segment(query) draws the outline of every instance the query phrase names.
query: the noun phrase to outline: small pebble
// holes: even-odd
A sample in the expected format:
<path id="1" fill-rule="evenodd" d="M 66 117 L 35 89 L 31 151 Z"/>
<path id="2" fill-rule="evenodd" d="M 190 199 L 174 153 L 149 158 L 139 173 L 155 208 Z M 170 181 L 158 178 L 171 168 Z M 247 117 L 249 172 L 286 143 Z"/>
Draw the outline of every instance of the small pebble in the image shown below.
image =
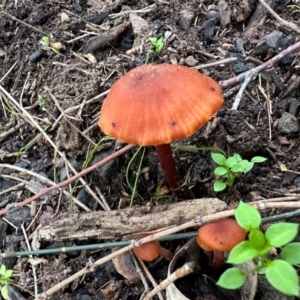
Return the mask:
<path id="1" fill-rule="evenodd" d="M 284 112 L 281 118 L 279 119 L 277 128 L 278 130 L 279 131 L 283 133 L 292 133 L 299 132 L 300 130 L 300 126 L 298 121 L 296 117 L 290 113 Z"/>
<path id="2" fill-rule="evenodd" d="M 72 10 L 76 13 L 78 13 L 78 14 L 82 12 L 83 9 L 82 8 L 78 3 L 74 3 L 72 6 Z"/>
<path id="3" fill-rule="evenodd" d="M 196 66 L 199 62 L 192 56 L 187 56 L 189 57 L 185 58 L 185 62 L 188 66 L 192 67 Z"/>
<path id="4" fill-rule="evenodd" d="M 179 26 L 184 30 L 189 30 L 195 18 L 195 10 L 191 9 L 185 9 L 181 11 L 180 12 Z"/>
<path id="5" fill-rule="evenodd" d="M 63 12 L 61 15 L 61 21 L 62 23 L 67 22 L 69 22 L 70 18 L 69 17 L 66 13 Z"/>

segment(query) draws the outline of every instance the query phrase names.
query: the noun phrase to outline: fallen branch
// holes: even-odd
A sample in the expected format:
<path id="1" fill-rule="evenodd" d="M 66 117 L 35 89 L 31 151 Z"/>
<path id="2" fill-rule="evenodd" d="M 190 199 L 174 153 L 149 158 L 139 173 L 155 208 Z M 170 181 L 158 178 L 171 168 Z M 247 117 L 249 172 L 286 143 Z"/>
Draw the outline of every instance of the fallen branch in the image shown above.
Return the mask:
<path id="1" fill-rule="evenodd" d="M 260 2 L 269 12 L 281 25 L 298 33 L 299 35 L 300 31 L 299 27 L 295 24 L 287 21 L 281 18 L 264 0 L 259 0 Z"/>
<path id="2" fill-rule="evenodd" d="M 100 238 L 109 240 L 120 239 L 127 235 L 134 233 L 154 230 L 167 227 L 186 222 L 194 218 L 195 214 L 208 215 L 226 209 L 225 203 L 216 198 L 203 198 L 190 200 L 177 203 L 148 207 L 140 207 L 128 208 L 120 210 L 104 211 L 98 211 L 86 213 L 70 213 L 62 214 L 52 221 L 49 225 L 45 226 L 38 231 L 39 241 L 48 241 L 53 240 L 57 241 L 66 240 L 80 240 L 93 238 L 95 239 Z"/>
<path id="3" fill-rule="evenodd" d="M 221 81 L 219 83 L 224 89 L 233 85 L 235 85 L 243 82 L 246 78 L 250 77 L 252 81 L 253 80 L 257 77 L 259 73 L 269 68 L 271 68 L 275 65 L 284 57 L 300 49 L 300 41 L 299 41 L 294 44 L 290 46 L 286 49 L 282 51 L 278 54 L 269 60 L 255 68 L 247 71 L 227 80 Z"/>

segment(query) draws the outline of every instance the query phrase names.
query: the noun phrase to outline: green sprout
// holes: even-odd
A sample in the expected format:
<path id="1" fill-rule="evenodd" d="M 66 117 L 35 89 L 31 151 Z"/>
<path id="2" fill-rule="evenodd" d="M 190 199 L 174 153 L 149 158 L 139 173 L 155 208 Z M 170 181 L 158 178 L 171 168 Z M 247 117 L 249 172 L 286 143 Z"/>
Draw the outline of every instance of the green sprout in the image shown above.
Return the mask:
<path id="1" fill-rule="evenodd" d="M 158 54 L 161 52 L 164 46 L 164 42 L 162 37 L 158 39 L 154 37 L 149 38 L 149 39 L 152 45 L 152 49 L 149 49 L 147 52 L 146 60 L 145 64 L 147 64 L 151 55 L 155 53 Z"/>
<path id="2" fill-rule="evenodd" d="M 133 202 L 135 197 L 138 196 L 142 199 L 142 197 L 138 194 L 137 189 L 138 180 L 139 180 L 141 173 L 141 169 L 144 158 L 145 152 L 145 147 L 139 147 L 133 156 L 130 160 L 127 166 L 126 171 L 126 181 L 128 186 L 132 193 L 130 202 L 129 207 L 131 207 L 133 206 Z M 136 172 L 135 173 L 135 180 L 133 186 L 132 185 L 130 182 L 129 178 L 129 174 L 130 168 L 135 159 L 138 157 L 138 154 L 141 149 L 142 151 L 142 153 L 139 162 L 138 168 Z"/>
<path id="3" fill-rule="evenodd" d="M 46 110 L 48 105 L 47 102 L 47 101 L 42 95 L 38 94 L 38 98 L 39 104 L 42 110 L 44 111 Z"/>
<path id="4" fill-rule="evenodd" d="M 234 155 L 227 158 L 223 154 L 215 153 L 211 154 L 213 160 L 219 165 L 214 169 L 214 174 L 223 178 L 223 180 L 216 180 L 213 187 L 215 192 L 219 192 L 224 190 L 227 186 L 231 187 L 235 179 L 236 178 L 240 177 L 242 173 L 246 173 L 250 171 L 253 167 L 255 163 L 259 163 L 263 162 L 268 159 L 260 156 L 256 156 L 251 159 L 251 161 L 244 159 L 238 154 L 234 154 Z"/>
<path id="5" fill-rule="evenodd" d="M 94 145 L 94 146 L 91 151 L 88 155 L 84 163 L 83 162 L 82 170 L 85 170 L 89 166 L 95 155 L 97 151 L 101 144 L 102 144 L 107 141 L 114 140 L 114 138 L 110 136 L 106 136 L 102 138 Z M 78 181 L 77 179 L 71 189 L 70 194 L 73 194 L 77 187 L 79 183 L 79 178 Z"/>
<path id="6" fill-rule="evenodd" d="M 291 5 L 286 6 L 289 8 L 291 8 L 300 10 L 300 6 L 293 4 Z"/>
<path id="7" fill-rule="evenodd" d="M 43 36 L 41 40 L 39 42 L 42 46 L 43 49 L 48 50 L 50 49 L 57 54 L 60 52 L 56 49 L 57 48 L 51 47 L 50 38 L 51 37 L 45 36 Z"/>
<path id="8" fill-rule="evenodd" d="M 300 242 L 291 243 L 298 233 L 299 225 L 292 223 L 278 223 L 271 225 L 264 233 L 259 229 L 261 222 L 261 215 L 255 208 L 248 204 L 240 202 L 235 212 L 235 217 L 239 225 L 249 233 L 248 240 L 242 242 L 235 246 L 229 254 L 227 263 L 234 264 L 241 264 L 253 260 L 255 264 L 255 268 L 246 273 L 236 267 L 229 268 L 222 274 L 217 283 L 221 287 L 229 289 L 237 289 L 243 285 L 247 276 L 254 272 L 261 274 L 265 274 L 266 278 L 272 286 L 281 292 L 288 295 L 299 296 L 299 281 L 297 273 L 293 265 L 300 265 Z M 272 260 L 268 255 L 273 248 L 280 248 L 280 258 Z"/>
<path id="9" fill-rule="evenodd" d="M 1 265 L 0 270 L 0 280 L 1 290 L 1 294 L 4 299 L 8 299 L 8 285 L 10 281 L 10 277 L 11 277 L 13 271 L 11 270 L 7 270 L 5 265 Z"/>

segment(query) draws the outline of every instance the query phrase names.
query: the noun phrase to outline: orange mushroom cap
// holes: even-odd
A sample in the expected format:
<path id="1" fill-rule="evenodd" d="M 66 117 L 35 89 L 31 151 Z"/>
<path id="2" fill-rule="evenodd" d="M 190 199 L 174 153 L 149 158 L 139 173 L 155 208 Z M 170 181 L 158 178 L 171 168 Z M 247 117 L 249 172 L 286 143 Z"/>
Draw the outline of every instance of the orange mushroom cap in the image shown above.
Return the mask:
<path id="1" fill-rule="evenodd" d="M 159 257 L 160 253 L 160 243 L 156 241 L 154 241 L 152 242 L 146 243 L 138 247 L 136 247 L 132 249 L 135 255 L 142 260 L 149 262 L 150 262 Z"/>
<path id="2" fill-rule="evenodd" d="M 202 74 L 195 70 L 184 66 L 167 64 L 153 65 L 149 64 L 138 67 L 128 72 L 113 84 L 109 93 L 102 106 L 99 124 L 102 130 L 106 135 L 110 135 L 123 142 L 145 146 L 166 144 L 178 139 L 189 137 L 211 119 L 214 114 L 219 110 L 223 103 L 222 90 L 218 83 L 209 77 Z"/>
<path id="3" fill-rule="evenodd" d="M 199 246 L 206 251 L 230 251 L 234 246 L 246 239 L 246 231 L 238 225 L 235 219 L 225 218 L 227 219 L 222 219 L 214 222 L 208 223 L 204 225 L 198 229 L 198 236 L 195 238 Z"/>

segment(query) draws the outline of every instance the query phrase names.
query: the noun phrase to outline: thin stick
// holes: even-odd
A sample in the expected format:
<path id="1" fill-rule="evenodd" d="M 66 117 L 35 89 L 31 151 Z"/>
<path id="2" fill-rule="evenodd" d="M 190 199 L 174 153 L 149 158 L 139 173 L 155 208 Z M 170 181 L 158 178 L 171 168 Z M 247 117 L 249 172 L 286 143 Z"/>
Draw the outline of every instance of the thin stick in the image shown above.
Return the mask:
<path id="1" fill-rule="evenodd" d="M 37 282 L 38 282 L 36 274 L 36 268 L 34 264 L 32 263 L 31 262 L 33 276 L 34 280 L 34 284 L 35 298 L 37 298 L 38 294 L 38 286 Z M 23 225 L 22 223 L 21 228 L 23 232 L 28 250 L 31 251 L 30 243 L 29 243 L 25 229 Z M 32 261 L 33 257 L 32 254 L 31 256 L 30 254 L 29 256 Z"/>
<path id="2" fill-rule="evenodd" d="M 299 34 L 300 32 L 300 30 L 297 25 L 287 21 L 281 18 L 264 0 L 259 0 L 262 5 L 266 8 L 273 17 L 279 21 L 280 24 L 284 26 L 290 29 L 291 29 Z"/>
<path id="3" fill-rule="evenodd" d="M 195 265 L 193 262 L 187 262 L 181 267 L 176 270 L 172 273 L 156 287 L 143 299 L 145 300 L 149 300 L 153 297 L 159 292 L 166 289 L 169 285 L 178 279 L 186 276 L 194 271 Z"/>
<path id="4" fill-rule="evenodd" d="M 2 13 L 10 18 L 15 21 L 25 26 L 34 31 L 43 35 L 44 36 L 49 36 L 48 34 L 37 28 L 32 26 L 32 25 L 25 23 L 25 22 L 18 19 L 7 12 L 6 11 L 2 11 Z"/>
<path id="5" fill-rule="evenodd" d="M 259 202 L 258 205 L 257 205 L 260 210 L 262 210 L 266 208 L 300 208 L 300 202 L 270 202 L 266 203 L 262 201 L 263 202 Z"/>
<path id="6" fill-rule="evenodd" d="M 294 44 L 290 46 L 286 49 L 282 51 L 278 54 L 266 62 L 255 68 L 247 71 L 235 77 L 231 78 L 227 80 L 221 81 L 219 83 L 223 89 L 233 85 L 240 83 L 244 81 L 246 77 L 250 77 L 253 79 L 255 79 L 259 73 L 267 69 L 272 67 L 276 64 L 284 57 L 290 54 L 291 53 L 296 51 L 300 49 L 300 41 L 299 41 Z"/>
<path id="7" fill-rule="evenodd" d="M 11 128 L 5 132 L 1 133 L 0 136 L 0 141 L 1 141 L 5 138 L 11 134 L 15 132 L 25 125 L 27 123 L 23 122 L 19 122 L 17 125 Z"/>
<path id="8" fill-rule="evenodd" d="M 6 77 L 6 75 L 7 77 L 10 72 L 11 72 L 18 62 L 17 60 L 11 67 L 3 76 L 0 80 L 0 84 Z"/>
<path id="9" fill-rule="evenodd" d="M 136 270 L 139 275 L 142 282 L 144 286 L 145 291 L 143 292 L 147 291 L 146 293 L 150 291 L 150 287 L 149 286 L 146 278 L 138 262 L 136 257 L 135 256 L 132 252 L 131 250 L 130 252 L 130 256 L 135 266 Z M 140 260 L 139 261 L 140 263 Z"/>
<path id="10" fill-rule="evenodd" d="M 261 84 L 261 79 L 260 77 L 259 84 L 258 88 L 260 92 L 261 92 L 264 97 L 266 101 L 267 107 L 267 111 L 269 127 L 269 136 L 270 142 L 272 139 L 272 126 L 271 122 L 272 122 L 271 116 L 272 110 L 271 104 L 272 102 L 268 96 L 266 94 Z"/>
<path id="11" fill-rule="evenodd" d="M 213 62 L 205 64 L 199 65 L 194 67 L 194 69 L 200 69 L 207 68 L 215 66 L 220 66 L 218 65 L 227 64 L 235 61 L 238 59 L 235 57 L 231 57 L 233 58 L 229 58 Z"/>
<path id="12" fill-rule="evenodd" d="M 152 275 L 149 271 L 145 264 L 141 259 L 137 258 L 139 261 L 139 262 L 143 269 L 147 277 L 152 284 L 155 289 L 156 287 L 157 289 L 158 285 Z M 159 292 L 158 291 L 157 295 L 160 300 L 164 300 L 164 299 L 161 293 Z"/>
<path id="13" fill-rule="evenodd" d="M 57 146 L 55 144 L 40 126 L 30 114 L 21 106 L 19 104 L 0 84 L 0 89 L 10 100 L 15 106 L 19 108 L 24 115 L 24 116 L 28 118 L 33 125 L 34 123 L 34 127 L 36 127 L 45 138 L 56 151 L 63 159 L 64 161 L 74 174 L 78 174 L 76 170 L 70 162 L 66 159 L 65 154 L 58 150 Z M 92 196 L 99 204 L 105 211 L 106 207 L 105 206 L 99 198 L 91 189 L 81 177 L 77 177 L 81 182 L 85 188 L 87 192 L 89 192 Z"/>
<path id="14" fill-rule="evenodd" d="M 80 177 L 85 175 L 97 168 L 103 165 L 113 159 L 125 153 L 130 149 L 134 147 L 135 145 L 130 144 L 117 151 L 111 155 L 102 160 L 90 167 L 78 173 L 66 180 L 48 188 L 43 189 L 41 192 L 21 202 L 15 204 L 14 207 L 7 208 L 0 210 L 0 215 L 4 215 L 10 212 L 14 211 L 27 204 L 56 189 L 58 189 L 67 186 L 67 185 L 75 180 L 80 178 Z"/>
<path id="15" fill-rule="evenodd" d="M 232 106 L 232 110 L 237 110 L 237 109 L 242 98 L 244 92 L 246 88 L 250 82 L 252 78 L 251 77 L 247 77 L 240 88 L 238 93 L 237 94 L 235 98 L 235 100 Z"/>
<path id="16" fill-rule="evenodd" d="M 20 171 L 18 172 L 22 172 L 31 176 L 33 176 L 42 182 L 49 185 L 53 187 L 55 187 L 57 184 L 53 182 L 47 178 L 39 174 L 23 168 L 18 167 L 13 165 L 5 164 L 0 164 L 0 168 L 5 168 Z M 64 195 L 68 198 L 73 199 L 71 200 L 86 211 L 92 211 L 80 201 L 78 200 L 70 194 L 65 190 L 63 190 Z"/>

